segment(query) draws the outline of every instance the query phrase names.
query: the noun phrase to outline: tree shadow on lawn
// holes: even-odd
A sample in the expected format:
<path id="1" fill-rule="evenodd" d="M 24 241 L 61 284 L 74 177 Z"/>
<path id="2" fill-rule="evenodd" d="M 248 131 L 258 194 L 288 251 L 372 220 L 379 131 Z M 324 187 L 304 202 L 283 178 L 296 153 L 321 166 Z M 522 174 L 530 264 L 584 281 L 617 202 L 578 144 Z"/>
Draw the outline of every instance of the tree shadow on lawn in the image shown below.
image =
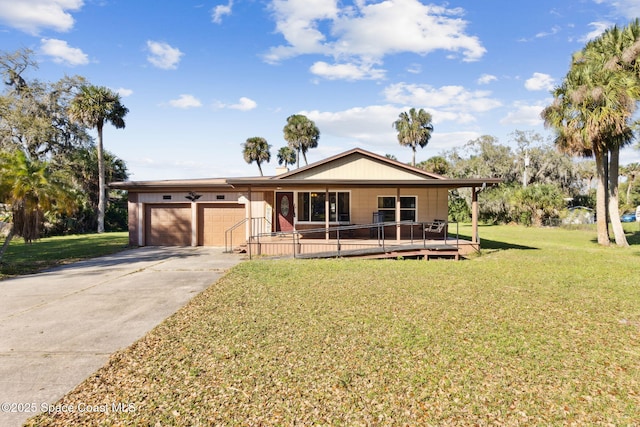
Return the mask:
<path id="1" fill-rule="evenodd" d="M 493 225 L 479 225 L 479 230 L 480 246 L 482 250 L 507 250 L 511 249 L 522 250 L 540 250 L 540 248 L 529 246 L 517 244 L 488 239 L 483 238 L 482 228 L 491 227 Z M 470 240 L 469 235 L 464 237 Z"/>
<path id="2" fill-rule="evenodd" d="M 632 233 L 627 232 L 626 235 L 629 245 L 640 245 L 640 231 L 635 231 L 637 232 L 630 232 Z"/>
<path id="3" fill-rule="evenodd" d="M 510 243 L 492 240 L 480 238 L 481 249 L 486 250 L 484 249 L 497 250 L 507 250 L 511 249 L 522 250 L 540 250 L 540 248 Z"/>
<path id="4" fill-rule="evenodd" d="M 640 231 L 636 231 L 630 232 L 626 230 L 625 234 L 627 242 L 630 246 L 640 246 Z M 611 246 L 615 246 L 615 239 L 612 232 L 610 235 Z M 592 244 L 598 244 L 597 236 L 591 239 Z M 640 256 L 640 252 L 635 252 L 635 255 Z"/>

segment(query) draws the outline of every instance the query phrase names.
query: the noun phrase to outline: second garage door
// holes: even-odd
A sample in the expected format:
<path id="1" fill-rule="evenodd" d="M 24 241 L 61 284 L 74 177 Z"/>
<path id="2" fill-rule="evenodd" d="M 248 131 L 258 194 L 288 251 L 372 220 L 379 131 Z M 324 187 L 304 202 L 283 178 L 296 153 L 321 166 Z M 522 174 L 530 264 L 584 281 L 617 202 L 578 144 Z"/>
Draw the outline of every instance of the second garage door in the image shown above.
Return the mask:
<path id="1" fill-rule="evenodd" d="M 245 219 L 245 206 L 240 204 L 198 204 L 198 245 L 209 246 L 221 246 L 225 244 L 225 231 L 237 224 Z M 244 228 L 240 227 L 239 233 L 245 238 Z"/>

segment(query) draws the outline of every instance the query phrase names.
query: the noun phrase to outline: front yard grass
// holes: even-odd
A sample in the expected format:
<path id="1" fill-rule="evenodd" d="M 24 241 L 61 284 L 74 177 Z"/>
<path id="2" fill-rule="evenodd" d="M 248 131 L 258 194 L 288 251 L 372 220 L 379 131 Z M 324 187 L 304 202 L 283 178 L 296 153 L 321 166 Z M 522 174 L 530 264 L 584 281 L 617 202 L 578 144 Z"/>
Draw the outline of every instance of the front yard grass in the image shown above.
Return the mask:
<path id="1" fill-rule="evenodd" d="M 117 252 L 126 248 L 128 244 L 128 232 L 111 232 L 107 233 L 64 236 L 43 238 L 30 244 L 25 244 L 22 238 L 14 237 L 11 242 L 0 264 L 0 279 L 11 276 L 34 273 L 44 269 L 67 263 Z"/>
<path id="2" fill-rule="evenodd" d="M 239 265 L 132 346 L 112 356 L 109 363 L 57 403 L 71 405 L 109 406 L 110 411 L 60 412 L 31 419 L 28 425 L 339 425 L 638 425 L 640 412 L 640 248 L 603 248 L 593 243 L 594 231 L 486 226 L 480 232 L 487 250 L 467 261 L 253 260 Z M 130 405 L 128 411 L 110 410 L 113 404 Z"/>

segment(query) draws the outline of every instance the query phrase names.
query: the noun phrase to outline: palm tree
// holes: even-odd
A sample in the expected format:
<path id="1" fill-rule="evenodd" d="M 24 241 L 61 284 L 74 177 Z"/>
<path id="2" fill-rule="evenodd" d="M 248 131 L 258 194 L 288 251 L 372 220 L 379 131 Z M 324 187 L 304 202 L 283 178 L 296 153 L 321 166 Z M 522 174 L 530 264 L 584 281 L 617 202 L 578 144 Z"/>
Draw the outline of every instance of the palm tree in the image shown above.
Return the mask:
<path id="1" fill-rule="evenodd" d="M 279 165 L 283 165 L 286 166 L 295 164 L 297 158 L 296 153 L 290 146 L 285 146 L 280 148 L 277 154 L 278 162 Z"/>
<path id="2" fill-rule="evenodd" d="M 3 152 L 0 156 L 0 200 L 10 207 L 13 220 L 11 228 L 0 251 L 0 260 L 14 235 L 22 236 L 27 244 L 40 237 L 41 228 L 45 215 L 51 213 L 72 213 L 76 205 L 76 198 L 72 190 L 66 184 L 67 180 L 57 172 L 52 171 L 49 163 L 30 159 L 22 150 L 16 150 L 12 152 Z"/>
<path id="3" fill-rule="evenodd" d="M 292 115 L 287 118 L 287 123 L 283 129 L 284 137 L 290 147 L 297 152 L 297 166 L 299 169 L 299 163 L 300 153 L 302 153 L 306 165 L 308 164 L 306 156 L 306 153 L 309 149 L 317 147 L 320 133 L 314 122 L 303 115 Z"/>
<path id="4" fill-rule="evenodd" d="M 398 133 L 398 140 L 401 146 L 411 146 L 413 153 L 412 162 L 412 166 L 416 166 L 415 159 L 417 145 L 423 148 L 428 144 L 433 131 L 432 118 L 431 114 L 422 109 L 418 110 L 411 108 L 408 113 L 404 112 L 400 113 L 399 118 L 392 124 Z"/>
<path id="5" fill-rule="evenodd" d="M 631 121 L 636 109 L 636 104 L 640 97 L 640 76 L 636 71 L 636 61 L 640 54 L 640 50 L 636 48 L 640 43 L 640 20 L 637 19 L 622 30 L 615 26 L 609 29 L 592 42 L 588 43 L 584 50 L 585 60 L 597 64 L 602 81 L 600 84 L 605 95 L 605 125 L 607 129 L 606 144 L 609 154 L 608 210 L 617 246 L 629 246 L 620 220 L 618 185 L 620 148 L 631 143 L 634 137 Z"/>
<path id="6" fill-rule="evenodd" d="M 606 217 L 608 208 L 617 244 L 624 247 L 628 244 L 620 222 L 618 207 L 618 188 L 619 148 L 631 142 L 633 135 L 631 120 L 636 107 L 636 102 L 640 97 L 640 82 L 638 73 L 634 71 L 635 62 L 630 59 L 629 49 L 637 45 L 640 38 L 640 26 L 637 20 L 622 32 L 616 27 L 607 30 L 603 35 L 588 43 L 582 51 L 574 55 L 572 65 L 561 86 L 554 91 L 554 103 L 543 110 L 542 116 L 547 126 L 556 129 L 556 143 L 560 149 L 569 153 L 595 157 L 598 183 L 597 193 L 598 243 L 606 245 L 610 244 Z"/>
<path id="7" fill-rule="evenodd" d="M 267 143 L 266 139 L 261 137 L 252 137 L 247 139 L 243 146 L 243 154 L 244 160 L 248 163 L 256 162 L 260 172 L 260 175 L 263 176 L 263 172 L 261 166 L 261 162 L 269 162 L 271 158 L 270 149 L 271 149 L 271 145 Z"/>
<path id="8" fill-rule="evenodd" d="M 449 163 L 444 157 L 440 156 L 435 156 L 421 162 L 416 166 L 429 172 L 441 175 L 446 175 L 450 171 L 451 167 Z"/>
<path id="9" fill-rule="evenodd" d="M 105 122 L 110 123 L 118 129 L 125 128 L 125 123 L 124 118 L 129 110 L 121 104 L 120 98 L 118 94 L 105 87 L 101 87 L 90 85 L 81 87 L 79 92 L 72 101 L 69 110 L 69 116 L 70 120 L 91 128 L 96 128 L 98 135 L 98 143 L 97 147 L 98 153 L 99 187 L 98 218 L 98 233 L 104 232 L 104 219 L 106 208 L 106 194 L 105 171 L 103 148 L 103 129 Z"/>

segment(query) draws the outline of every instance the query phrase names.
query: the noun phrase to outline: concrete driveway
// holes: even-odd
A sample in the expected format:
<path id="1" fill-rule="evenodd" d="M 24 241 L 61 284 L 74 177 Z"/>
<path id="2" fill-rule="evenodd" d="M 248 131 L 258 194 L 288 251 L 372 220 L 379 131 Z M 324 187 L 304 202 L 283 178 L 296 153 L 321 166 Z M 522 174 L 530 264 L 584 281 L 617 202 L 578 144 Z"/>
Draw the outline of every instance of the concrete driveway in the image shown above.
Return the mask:
<path id="1" fill-rule="evenodd" d="M 79 262 L 38 274 L 0 281 L 0 426 L 19 426 L 27 419 L 56 401 L 106 363 L 112 353 L 130 345 L 184 305 L 197 294 L 213 283 L 228 269 L 242 260 L 242 255 L 224 253 L 222 248 L 200 247 L 176 248 L 145 247 L 126 251 L 113 255 Z"/>

